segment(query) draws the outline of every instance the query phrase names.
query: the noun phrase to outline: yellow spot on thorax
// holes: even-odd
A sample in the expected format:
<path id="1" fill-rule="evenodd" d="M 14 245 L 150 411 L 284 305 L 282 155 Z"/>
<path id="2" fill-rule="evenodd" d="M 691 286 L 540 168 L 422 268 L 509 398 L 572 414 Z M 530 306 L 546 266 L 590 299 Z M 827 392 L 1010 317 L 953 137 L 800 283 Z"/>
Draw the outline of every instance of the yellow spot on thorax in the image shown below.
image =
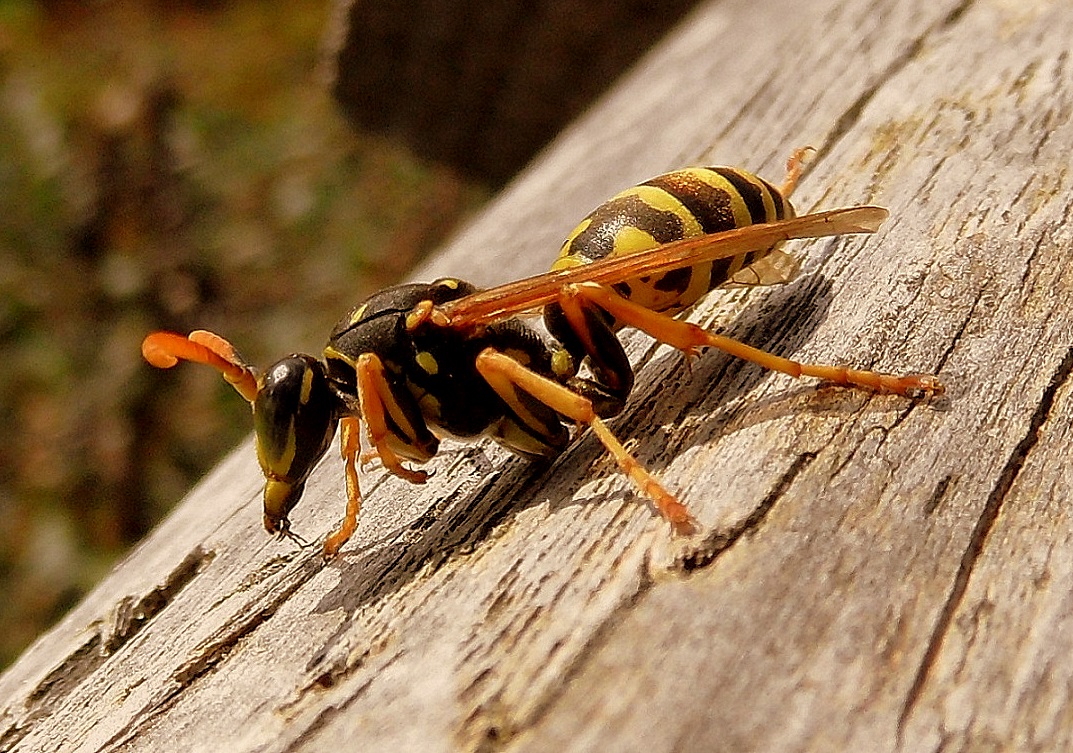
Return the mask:
<path id="1" fill-rule="evenodd" d="M 430 353 L 426 351 L 421 351 L 416 354 L 415 359 L 417 363 L 424 371 L 430 375 L 434 375 L 438 373 L 438 364 L 434 356 Z"/>
<path id="2" fill-rule="evenodd" d="M 367 309 L 367 304 L 363 304 L 353 310 L 349 318 L 349 325 L 351 326 L 355 325 L 361 321 Z"/>
<path id="3" fill-rule="evenodd" d="M 341 351 L 331 346 L 327 346 L 324 351 L 325 360 L 337 360 L 347 364 L 356 370 L 357 363 L 356 359 Z"/>

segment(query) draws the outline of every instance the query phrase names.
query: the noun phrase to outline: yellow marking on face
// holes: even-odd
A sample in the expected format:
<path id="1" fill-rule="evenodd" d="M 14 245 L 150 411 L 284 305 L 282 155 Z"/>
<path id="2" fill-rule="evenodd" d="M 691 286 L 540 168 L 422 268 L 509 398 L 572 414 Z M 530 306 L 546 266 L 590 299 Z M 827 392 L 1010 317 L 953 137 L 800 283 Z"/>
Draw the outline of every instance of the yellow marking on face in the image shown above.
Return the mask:
<path id="1" fill-rule="evenodd" d="M 277 477 L 285 477 L 289 472 L 296 454 L 296 435 L 292 419 L 287 431 L 287 441 L 279 454 L 274 456 L 269 454 L 270 449 L 264 446 L 259 437 L 256 442 L 257 458 L 265 476 L 270 478 Z"/>
<path id="2" fill-rule="evenodd" d="M 415 359 L 417 363 L 424 371 L 430 375 L 436 375 L 438 372 L 438 364 L 435 358 L 430 352 L 425 351 L 421 351 L 416 354 Z"/>
<path id="3" fill-rule="evenodd" d="M 438 285 L 446 287 L 456 291 L 459 285 L 459 281 L 455 279 L 451 278 L 446 278 L 438 281 Z"/>
<path id="4" fill-rule="evenodd" d="M 314 373 L 312 369 L 306 368 L 303 374 L 302 384 L 300 394 L 300 402 L 302 405 L 306 405 L 310 399 L 313 383 Z"/>
<path id="5" fill-rule="evenodd" d="M 275 479 L 266 479 L 263 495 L 263 503 L 265 512 L 266 528 L 271 520 L 273 527 L 268 530 L 274 530 L 275 525 L 283 516 L 293 490 L 292 485 Z"/>

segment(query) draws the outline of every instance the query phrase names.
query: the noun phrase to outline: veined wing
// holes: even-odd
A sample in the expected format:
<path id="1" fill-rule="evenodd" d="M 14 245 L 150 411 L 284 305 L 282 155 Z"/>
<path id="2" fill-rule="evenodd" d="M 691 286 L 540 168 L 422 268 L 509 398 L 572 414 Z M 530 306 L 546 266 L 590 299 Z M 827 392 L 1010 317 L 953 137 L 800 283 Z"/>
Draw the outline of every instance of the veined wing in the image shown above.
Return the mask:
<path id="1" fill-rule="evenodd" d="M 567 269 L 540 274 L 478 292 L 439 306 L 436 310 L 448 318 L 450 326 L 459 328 L 496 321 L 540 308 L 556 300 L 562 286 L 575 283 L 592 282 L 609 285 L 770 247 L 785 240 L 822 237 L 844 234 L 875 232 L 890 213 L 885 208 L 874 206 L 857 206 L 814 213 L 769 223 L 755 224 L 723 232 L 693 237 L 665 244 L 648 251 L 609 258 Z"/>

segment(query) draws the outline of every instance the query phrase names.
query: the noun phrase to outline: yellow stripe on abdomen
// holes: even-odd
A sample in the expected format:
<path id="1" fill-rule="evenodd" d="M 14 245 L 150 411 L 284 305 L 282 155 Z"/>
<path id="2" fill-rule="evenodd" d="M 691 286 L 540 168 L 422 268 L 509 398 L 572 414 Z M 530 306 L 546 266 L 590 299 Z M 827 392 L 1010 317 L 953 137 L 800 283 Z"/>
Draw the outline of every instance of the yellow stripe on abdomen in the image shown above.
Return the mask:
<path id="1" fill-rule="evenodd" d="M 567 269 L 609 257 L 640 253 L 680 239 L 715 233 L 793 216 L 793 209 L 771 184 L 747 172 L 731 168 L 694 167 L 668 173 L 621 192 L 597 208 L 570 233 L 553 265 L 552 270 Z M 674 271 L 654 277 L 638 278 L 616 287 L 635 302 L 656 311 L 673 312 L 684 309 L 746 265 L 767 254 L 770 250 L 760 250 L 736 257 Z"/>

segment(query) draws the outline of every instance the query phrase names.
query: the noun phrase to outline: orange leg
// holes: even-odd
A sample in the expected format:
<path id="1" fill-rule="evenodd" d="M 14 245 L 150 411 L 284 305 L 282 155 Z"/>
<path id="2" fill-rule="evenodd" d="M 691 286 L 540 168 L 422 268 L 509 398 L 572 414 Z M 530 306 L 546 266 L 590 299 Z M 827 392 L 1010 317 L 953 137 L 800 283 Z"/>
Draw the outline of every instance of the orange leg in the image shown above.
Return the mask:
<path id="1" fill-rule="evenodd" d="M 804 167 L 810 160 L 816 151 L 813 147 L 803 147 L 794 150 L 786 164 L 787 173 L 783 184 L 779 190 L 783 197 L 789 197 L 795 189 L 803 173 Z"/>
<path id="2" fill-rule="evenodd" d="M 688 509 L 660 484 L 622 445 L 595 413 L 590 401 L 552 380 L 535 373 L 508 356 L 490 348 L 486 348 L 477 356 L 476 365 L 479 372 L 496 392 L 511 406 L 519 404 L 517 388 L 548 406 L 558 413 L 577 422 L 590 426 L 623 471 L 645 496 L 652 500 L 659 512 L 670 524 L 675 534 L 688 535 L 696 531 L 696 524 Z"/>
<path id="3" fill-rule="evenodd" d="M 324 556 L 333 558 L 356 530 L 361 506 L 361 499 L 356 459 L 360 449 L 360 420 L 354 416 L 348 416 L 341 419 L 340 434 L 340 450 L 344 463 L 346 483 L 347 503 L 345 516 L 338 529 L 327 537 L 324 543 Z"/>
<path id="4" fill-rule="evenodd" d="M 390 472 L 412 483 L 424 483 L 428 477 L 428 472 L 406 468 L 389 442 L 393 434 L 387 423 L 387 414 L 403 432 L 412 432 L 412 427 L 392 397 L 382 362 L 375 354 L 366 353 L 359 357 L 356 367 L 356 388 L 360 409 L 374 452 L 368 455 L 360 454 L 360 419 L 356 416 L 344 416 L 340 423 L 340 448 L 345 468 L 347 503 L 344 519 L 337 530 L 328 536 L 324 545 L 325 556 L 333 557 L 353 534 L 356 529 L 361 506 L 358 470 L 359 455 L 362 463 L 376 456 Z"/>
<path id="5" fill-rule="evenodd" d="M 698 346 L 711 346 L 758 365 L 796 377 L 805 376 L 817 377 L 841 386 L 869 388 L 881 392 L 890 392 L 913 398 L 941 394 L 945 389 L 936 376 L 919 374 L 900 376 L 828 365 L 802 363 L 781 357 L 747 345 L 727 337 L 712 333 L 696 325 L 652 311 L 622 297 L 609 287 L 593 284 L 569 285 L 562 293 L 562 297 L 579 296 L 606 310 L 620 322 L 644 331 L 656 339 L 680 349 L 688 355 L 693 355 Z"/>
<path id="6" fill-rule="evenodd" d="M 408 434 L 413 433 L 408 420 L 397 408 L 384 373 L 383 364 L 375 354 L 365 353 L 359 357 L 356 368 L 357 388 L 361 413 L 365 420 L 370 440 L 383 465 L 392 473 L 412 483 L 424 483 L 428 477 L 428 472 L 406 468 L 390 444 L 389 439 L 392 435 L 387 423 L 385 410 L 390 411 L 392 420 Z"/>

